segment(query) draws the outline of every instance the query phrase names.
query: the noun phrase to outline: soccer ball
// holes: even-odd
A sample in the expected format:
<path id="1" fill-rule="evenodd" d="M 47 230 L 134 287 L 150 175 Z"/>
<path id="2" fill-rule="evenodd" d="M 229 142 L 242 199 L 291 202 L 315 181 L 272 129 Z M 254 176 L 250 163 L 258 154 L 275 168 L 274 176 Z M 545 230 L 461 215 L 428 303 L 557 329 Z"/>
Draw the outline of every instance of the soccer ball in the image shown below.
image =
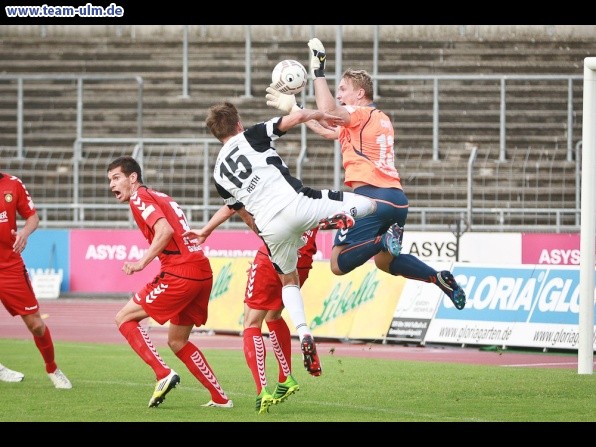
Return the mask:
<path id="1" fill-rule="evenodd" d="M 280 92 L 286 94 L 298 94 L 305 88 L 307 81 L 307 72 L 304 66 L 296 60 L 281 60 L 274 68 L 272 72 L 272 79 L 273 87 Z"/>

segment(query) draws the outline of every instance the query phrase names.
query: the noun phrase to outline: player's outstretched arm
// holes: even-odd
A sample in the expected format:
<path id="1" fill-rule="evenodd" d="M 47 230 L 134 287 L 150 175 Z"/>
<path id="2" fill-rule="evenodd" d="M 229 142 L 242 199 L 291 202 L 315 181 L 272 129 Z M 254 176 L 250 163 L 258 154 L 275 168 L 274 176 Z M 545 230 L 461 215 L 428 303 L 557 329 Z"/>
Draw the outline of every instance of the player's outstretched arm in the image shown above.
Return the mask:
<path id="1" fill-rule="evenodd" d="M 185 237 L 188 236 L 196 238 L 197 243 L 202 244 L 215 229 L 216 228 L 231 217 L 236 211 L 224 204 L 211 218 L 208 222 L 203 228 L 195 230 L 191 229 L 187 231 L 181 235 Z"/>
<path id="2" fill-rule="evenodd" d="M 310 109 L 303 109 L 295 110 L 288 115 L 282 117 L 278 125 L 279 130 L 285 132 L 296 125 L 307 122 L 311 120 L 316 120 L 324 129 L 334 130 L 337 125 L 341 122 L 341 118 L 318 110 Z"/>
<path id="3" fill-rule="evenodd" d="M 241 218 L 249 228 L 251 228 L 258 236 L 259 232 L 259 231 L 254 220 L 254 216 L 245 209 L 245 206 L 235 211 Z"/>
<path id="4" fill-rule="evenodd" d="M 327 128 L 321 125 L 318 121 L 314 120 L 310 120 L 305 123 L 308 128 L 318 135 L 326 139 L 335 140 L 339 138 L 339 132 L 340 128 L 338 127 Z"/>
<path id="5" fill-rule="evenodd" d="M 267 93 L 266 97 L 268 106 L 276 108 L 286 114 L 299 110 L 300 106 L 296 102 L 295 95 L 290 95 L 281 93 L 272 87 L 273 83 L 266 89 Z M 329 128 L 325 127 L 315 120 L 310 120 L 304 123 L 316 133 L 326 139 L 337 139 L 339 135 L 339 129 L 335 128 Z"/>
<path id="6" fill-rule="evenodd" d="M 325 70 L 326 54 L 325 49 L 321 41 L 317 38 L 313 38 L 309 40 L 308 45 L 311 53 L 310 68 L 311 75 L 313 79 L 313 84 L 315 92 L 315 101 L 319 110 L 338 116 L 342 117 L 343 121 L 341 124 L 344 125 L 349 123 L 349 114 L 343 107 L 338 105 L 334 97 L 329 88 L 325 75 Z"/>

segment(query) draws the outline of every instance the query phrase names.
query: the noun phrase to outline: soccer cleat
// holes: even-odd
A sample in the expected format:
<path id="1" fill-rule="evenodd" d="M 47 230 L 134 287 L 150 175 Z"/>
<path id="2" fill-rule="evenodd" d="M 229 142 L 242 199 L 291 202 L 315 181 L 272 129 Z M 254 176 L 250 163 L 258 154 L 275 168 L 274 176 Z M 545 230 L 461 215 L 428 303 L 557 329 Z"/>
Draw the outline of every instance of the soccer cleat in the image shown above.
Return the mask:
<path id="1" fill-rule="evenodd" d="M 324 218 L 319 221 L 319 229 L 323 230 L 348 229 L 354 226 L 355 221 L 351 215 L 344 213 L 337 213 L 337 214 Z"/>
<path id="2" fill-rule="evenodd" d="M 205 404 L 201 405 L 203 407 L 208 407 L 227 408 L 233 408 L 233 401 L 229 400 L 225 403 L 217 403 L 212 400 L 211 400 Z"/>
<path id="3" fill-rule="evenodd" d="M 68 378 L 64 374 L 60 369 L 56 369 L 53 373 L 48 373 L 48 376 L 53 383 L 56 389 L 71 389 L 72 385 Z"/>
<path id="4" fill-rule="evenodd" d="M 460 310 L 464 308 L 466 303 L 466 298 L 465 293 L 462 288 L 458 285 L 450 271 L 442 271 L 437 274 L 437 284 L 449 297 L 457 309 Z"/>
<path id="5" fill-rule="evenodd" d="M 7 382 L 19 382 L 23 381 L 24 377 L 23 373 L 12 370 L 0 364 L 0 381 Z"/>
<path id="6" fill-rule="evenodd" d="M 274 400 L 273 404 L 277 404 L 284 401 L 291 395 L 300 390 L 300 388 L 297 382 L 290 374 L 283 383 L 277 383 L 273 396 Z"/>
<path id="7" fill-rule="evenodd" d="M 265 413 L 269 411 L 269 407 L 274 403 L 274 399 L 270 392 L 268 391 L 267 387 L 263 387 L 260 394 L 256 397 L 256 411 L 260 414 Z"/>
<path id="8" fill-rule="evenodd" d="M 403 232 L 404 229 L 396 223 L 391 225 L 385 234 L 381 238 L 381 242 L 384 249 L 396 257 L 400 254 L 402 246 Z"/>
<path id="9" fill-rule="evenodd" d="M 157 407 L 164 401 L 166 396 L 168 392 L 175 388 L 178 383 L 180 383 L 180 378 L 178 374 L 172 369 L 171 372 L 164 378 L 158 381 L 155 386 L 154 392 L 149 402 L 148 407 Z"/>
<path id="10" fill-rule="evenodd" d="M 320 361 L 317 353 L 316 346 L 313 339 L 311 335 L 305 335 L 301 343 L 301 349 L 303 353 L 303 357 L 305 369 L 312 375 L 316 377 L 322 375 L 322 370 Z"/>

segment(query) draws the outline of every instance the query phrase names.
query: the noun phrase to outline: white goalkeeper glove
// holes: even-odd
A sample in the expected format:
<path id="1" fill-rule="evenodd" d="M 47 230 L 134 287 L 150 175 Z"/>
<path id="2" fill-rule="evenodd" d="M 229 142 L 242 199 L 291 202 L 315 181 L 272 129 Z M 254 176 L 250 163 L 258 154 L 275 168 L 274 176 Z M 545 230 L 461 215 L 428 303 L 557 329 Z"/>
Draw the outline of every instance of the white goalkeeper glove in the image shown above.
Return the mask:
<path id="1" fill-rule="evenodd" d="M 297 108 L 302 108 L 296 103 L 295 95 L 291 94 L 285 94 L 280 92 L 273 87 L 275 83 L 273 83 L 266 89 L 267 93 L 266 97 L 267 101 L 267 105 L 278 109 L 286 114 L 288 114 Z"/>
<path id="2" fill-rule="evenodd" d="M 321 41 L 317 38 L 313 38 L 309 40 L 308 45 L 311 51 L 310 66 L 310 72 L 313 79 L 319 77 L 325 77 L 325 66 L 326 56 L 325 49 Z"/>

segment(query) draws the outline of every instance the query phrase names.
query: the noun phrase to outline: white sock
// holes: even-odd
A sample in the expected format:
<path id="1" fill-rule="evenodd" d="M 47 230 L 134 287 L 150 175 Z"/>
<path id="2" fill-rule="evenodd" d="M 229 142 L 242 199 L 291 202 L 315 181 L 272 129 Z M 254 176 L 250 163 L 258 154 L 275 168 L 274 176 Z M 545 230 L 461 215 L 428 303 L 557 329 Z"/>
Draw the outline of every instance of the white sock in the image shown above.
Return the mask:
<path id="1" fill-rule="evenodd" d="M 310 334 L 310 330 L 306 321 L 306 320 L 303 302 L 299 286 L 295 285 L 287 285 L 282 288 L 282 300 L 291 320 L 294 325 L 301 342 L 304 336 Z"/>

